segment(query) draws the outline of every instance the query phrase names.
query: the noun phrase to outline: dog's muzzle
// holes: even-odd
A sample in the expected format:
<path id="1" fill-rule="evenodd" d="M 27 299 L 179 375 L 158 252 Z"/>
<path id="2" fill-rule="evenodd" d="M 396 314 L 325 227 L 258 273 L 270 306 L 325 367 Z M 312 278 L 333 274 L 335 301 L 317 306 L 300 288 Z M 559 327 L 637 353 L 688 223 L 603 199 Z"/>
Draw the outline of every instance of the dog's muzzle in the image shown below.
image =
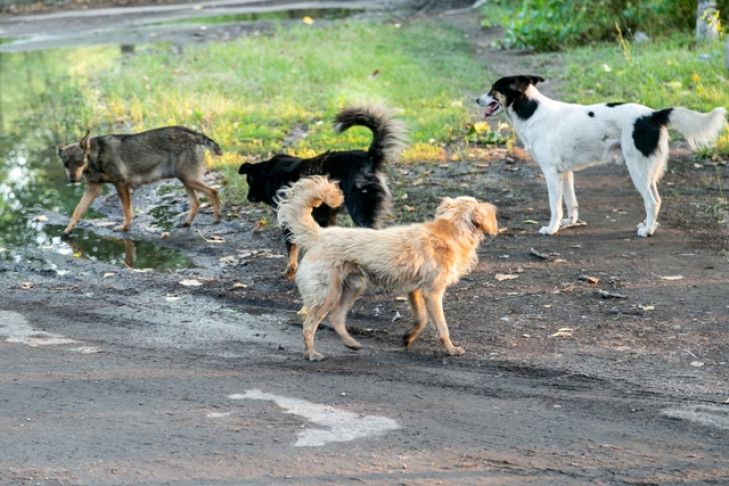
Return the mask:
<path id="1" fill-rule="evenodd" d="M 500 103 L 496 100 L 490 96 L 485 95 L 476 99 L 476 103 L 480 106 L 487 108 L 484 116 L 489 117 L 497 113 L 501 107 Z"/>

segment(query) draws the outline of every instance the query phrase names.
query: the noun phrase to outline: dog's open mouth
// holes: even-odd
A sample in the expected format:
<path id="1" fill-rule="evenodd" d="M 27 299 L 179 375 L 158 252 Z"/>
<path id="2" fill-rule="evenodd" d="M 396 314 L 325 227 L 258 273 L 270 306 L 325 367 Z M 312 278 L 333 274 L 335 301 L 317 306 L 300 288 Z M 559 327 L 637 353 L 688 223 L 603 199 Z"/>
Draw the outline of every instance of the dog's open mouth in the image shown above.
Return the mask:
<path id="1" fill-rule="evenodd" d="M 500 106 L 500 104 L 496 101 L 492 101 L 487 107 L 487 109 L 484 116 L 487 117 L 492 116 L 495 112 L 499 110 Z"/>

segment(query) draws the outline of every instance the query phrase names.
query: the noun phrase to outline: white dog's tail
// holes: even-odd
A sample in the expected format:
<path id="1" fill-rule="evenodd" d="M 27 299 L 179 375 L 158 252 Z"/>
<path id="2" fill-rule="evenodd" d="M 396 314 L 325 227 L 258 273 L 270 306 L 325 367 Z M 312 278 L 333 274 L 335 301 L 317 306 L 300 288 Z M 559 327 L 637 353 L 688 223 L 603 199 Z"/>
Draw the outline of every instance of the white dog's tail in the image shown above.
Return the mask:
<path id="1" fill-rule="evenodd" d="M 714 142 L 724 128 L 726 119 L 726 110 L 722 107 L 717 107 L 708 113 L 702 113 L 680 107 L 671 109 L 668 120 L 669 126 L 677 130 L 683 134 L 692 149 L 708 145 Z"/>
<path id="2" fill-rule="evenodd" d="M 341 206 L 344 200 L 343 194 L 336 184 L 323 176 L 314 176 L 310 178 L 302 179 L 280 192 L 277 199 L 278 205 L 278 221 L 280 226 L 288 228 L 293 234 L 292 242 L 300 245 L 306 249 L 310 247 L 318 238 L 320 228 L 312 216 L 312 209 L 323 204 L 335 208 Z"/>

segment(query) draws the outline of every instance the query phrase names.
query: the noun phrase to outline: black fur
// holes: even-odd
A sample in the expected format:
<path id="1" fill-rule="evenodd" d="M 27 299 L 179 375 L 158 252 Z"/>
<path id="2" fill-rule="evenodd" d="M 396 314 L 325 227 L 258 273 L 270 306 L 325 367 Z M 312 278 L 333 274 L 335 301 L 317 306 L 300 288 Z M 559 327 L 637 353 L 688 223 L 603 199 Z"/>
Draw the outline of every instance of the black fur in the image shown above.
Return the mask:
<path id="1" fill-rule="evenodd" d="M 247 198 L 250 202 L 264 202 L 276 210 L 278 193 L 283 188 L 307 176 L 324 175 L 337 182 L 344 195 L 344 205 L 355 225 L 362 227 L 378 228 L 389 210 L 390 194 L 383 169 L 397 155 L 404 142 L 404 132 L 401 122 L 393 119 L 389 110 L 379 105 L 366 107 L 354 107 L 343 110 L 335 118 L 335 129 L 340 133 L 355 125 L 364 126 L 372 130 L 373 138 L 368 151 L 354 150 L 326 152 L 314 157 L 305 159 L 281 153 L 264 162 L 239 166 L 239 174 L 245 174 L 249 190 Z M 319 225 L 324 227 L 335 224 L 339 209 L 322 205 L 312 211 L 312 215 Z M 289 242 L 290 230 L 283 228 L 289 254 L 293 251 Z"/>
<path id="2" fill-rule="evenodd" d="M 660 138 L 661 130 L 668 125 L 672 108 L 662 110 L 654 111 L 651 115 L 647 115 L 639 118 L 635 121 L 632 135 L 635 146 L 646 158 L 656 150 Z"/>

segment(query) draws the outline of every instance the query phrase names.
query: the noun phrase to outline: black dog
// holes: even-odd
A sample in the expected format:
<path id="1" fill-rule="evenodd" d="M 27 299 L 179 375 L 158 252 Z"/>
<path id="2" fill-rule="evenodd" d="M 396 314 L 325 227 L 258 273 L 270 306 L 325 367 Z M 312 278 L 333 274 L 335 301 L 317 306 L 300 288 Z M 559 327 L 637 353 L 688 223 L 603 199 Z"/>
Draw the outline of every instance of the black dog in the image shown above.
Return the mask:
<path id="1" fill-rule="evenodd" d="M 345 197 L 344 204 L 355 225 L 363 227 L 377 228 L 390 209 L 390 195 L 384 170 L 385 165 L 392 162 L 405 143 L 404 126 L 401 121 L 394 119 L 390 110 L 379 104 L 356 106 L 345 109 L 336 116 L 334 126 L 338 134 L 355 125 L 367 127 L 373 132 L 373 138 L 368 151 L 356 150 L 327 152 L 312 158 L 304 159 L 280 153 L 267 161 L 253 164 L 244 164 L 239 167 L 239 174 L 246 174 L 249 190 L 247 198 L 251 202 L 263 202 L 276 209 L 278 192 L 283 188 L 304 177 L 315 175 L 323 175 L 337 181 Z M 288 228 L 283 228 L 287 248 L 288 260 L 285 277 L 292 280 L 298 266 L 298 246 L 288 240 L 291 234 Z M 323 204 L 313 210 L 313 217 L 322 227 L 335 224 L 338 210 Z"/>

